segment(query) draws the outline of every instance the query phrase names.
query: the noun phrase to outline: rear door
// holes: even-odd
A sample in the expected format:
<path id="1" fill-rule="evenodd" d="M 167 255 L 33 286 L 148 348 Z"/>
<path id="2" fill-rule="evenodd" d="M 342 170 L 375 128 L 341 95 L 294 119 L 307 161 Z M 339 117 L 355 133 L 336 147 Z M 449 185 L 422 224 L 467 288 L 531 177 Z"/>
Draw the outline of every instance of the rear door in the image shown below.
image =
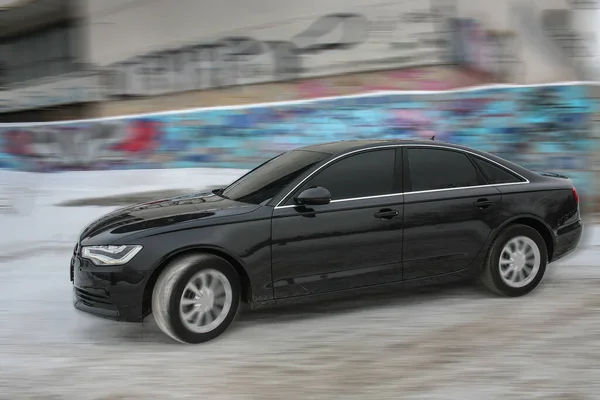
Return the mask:
<path id="1" fill-rule="evenodd" d="M 281 298 L 321 293 L 402 280 L 402 242 L 403 196 L 401 190 L 401 161 L 395 157 L 402 155 L 391 148 L 363 151 L 345 156 L 327 165 L 299 187 L 283 205 L 275 208 L 272 220 L 272 271 L 275 298 Z M 295 205 L 293 198 L 308 187 L 322 186 L 331 192 L 332 200 L 329 204 L 308 207 Z"/>
<path id="2" fill-rule="evenodd" d="M 499 204 L 502 200 L 500 191 L 488 183 L 468 153 L 458 150 L 432 146 L 408 146 L 403 149 L 405 206 L 403 257 L 403 274 L 405 280 L 426 277 L 459 271 L 469 266 L 480 252 L 498 219 Z"/>

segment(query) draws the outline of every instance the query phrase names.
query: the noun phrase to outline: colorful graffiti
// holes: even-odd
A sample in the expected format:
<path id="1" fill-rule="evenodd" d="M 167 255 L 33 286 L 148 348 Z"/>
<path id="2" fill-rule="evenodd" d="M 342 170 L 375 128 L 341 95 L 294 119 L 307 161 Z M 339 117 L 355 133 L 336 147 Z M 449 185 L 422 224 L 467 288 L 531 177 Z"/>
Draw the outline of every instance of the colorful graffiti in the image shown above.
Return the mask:
<path id="1" fill-rule="evenodd" d="M 561 172 L 571 176 L 582 191 L 591 191 L 593 179 L 590 172 L 596 102 L 591 95 L 591 87 L 583 85 L 558 85 L 554 86 L 522 87 L 493 86 L 463 91 L 422 93 L 406 92 L 392 92 L 318 100 L 206 109 L 111 119 L 41 124 L 14 124 L 0 125 L 0 168 L 46 172 L 75 170 L 204 167 L 226 167 L 249 168 L 280 152 L 300 146 L 319 142 L 359 138 L 430 138 L 433 134 L 439 140 L 466 145 L 500 155 L 536 170 Z"/>

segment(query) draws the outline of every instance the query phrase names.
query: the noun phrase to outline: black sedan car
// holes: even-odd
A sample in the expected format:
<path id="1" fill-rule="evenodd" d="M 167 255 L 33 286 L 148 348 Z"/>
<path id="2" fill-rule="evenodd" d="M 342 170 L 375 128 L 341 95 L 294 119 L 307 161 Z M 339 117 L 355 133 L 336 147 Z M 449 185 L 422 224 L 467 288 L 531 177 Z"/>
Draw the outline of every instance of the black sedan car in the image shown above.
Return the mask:
<path id="1" fill-rule="evenodd" d="M 229 328 L 243 301 L 253 309 L 310 299 L 323 299 L 389 285 L 403 286 L 476 277 L 492 291 L 505 296 L 522 296 L 537 287 L 548 265 L 577 248 L 583 232 L 577 191 L 569 179 L 558 174 L 533 172 L 494 155 L 455 145 L 431 141 L 380 140 L 376 141 L 347 141 L 303 147 L 280 155 L 260 165 L 226 188 L 131 206 L 113 212 L 89 224 L 81 233 L 70 264 L 76 309 L 123 321 L 141 321 L 152 312 L 159 327 L 172 338 L 183 343 L 199 343 L 215 338 Z"/>

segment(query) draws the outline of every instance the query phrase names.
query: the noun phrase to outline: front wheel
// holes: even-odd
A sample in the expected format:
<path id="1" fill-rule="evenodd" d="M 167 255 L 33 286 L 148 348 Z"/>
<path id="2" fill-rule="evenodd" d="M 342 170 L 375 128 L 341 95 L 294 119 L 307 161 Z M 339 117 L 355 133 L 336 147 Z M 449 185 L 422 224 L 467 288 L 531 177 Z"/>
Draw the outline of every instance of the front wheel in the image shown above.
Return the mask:
<path id="1" fill-rule="evenodd" d="M 237 314 L 240 303 L 240 280 L 234 268 L 225 259 L 207 254 L 194 254 L 176 260 L 167 266 L 158 279 L 153 291 L 152 302 L 152 310 L 156 323 L 162 331 L 172 338 L 183 343 L 193 344 L 205 342 L 213 339 L 222 334 L 229 326 Z"/>
<path id="2" fill-rule="evenodd" d="M 546 244 L 539 232 L 529 226 L 521 225 L 513 225 L 504 230 L 493 243 L 485 263 L 481 278 L 482 283 L 489 289 L 501 295 L 514 297 L 524 295 L 532 291 L 540 282 L 545 272 L 548 257 Z"/>

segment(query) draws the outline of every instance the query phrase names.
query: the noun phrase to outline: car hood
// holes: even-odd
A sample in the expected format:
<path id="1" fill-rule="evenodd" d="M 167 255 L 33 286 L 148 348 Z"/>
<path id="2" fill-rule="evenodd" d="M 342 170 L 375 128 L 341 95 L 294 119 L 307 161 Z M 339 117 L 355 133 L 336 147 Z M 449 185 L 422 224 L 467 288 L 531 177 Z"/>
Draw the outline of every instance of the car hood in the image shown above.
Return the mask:
<path id="1" fill-rule="evenodd" d="M 237 202 L 216 195 L 212 192 L 199 193 L 179 196 L 152 201 L 121 208 L 106 215 L 92 222 L 81 233 L 79 239 L 81 241 L 107 232 L 113 236 L 126 236 L 144 230 L 153 229 L 190 221 L 197 221 L 238 214 L 247 213 L 255 210 L 261 206 L 257 205 Z"/>

